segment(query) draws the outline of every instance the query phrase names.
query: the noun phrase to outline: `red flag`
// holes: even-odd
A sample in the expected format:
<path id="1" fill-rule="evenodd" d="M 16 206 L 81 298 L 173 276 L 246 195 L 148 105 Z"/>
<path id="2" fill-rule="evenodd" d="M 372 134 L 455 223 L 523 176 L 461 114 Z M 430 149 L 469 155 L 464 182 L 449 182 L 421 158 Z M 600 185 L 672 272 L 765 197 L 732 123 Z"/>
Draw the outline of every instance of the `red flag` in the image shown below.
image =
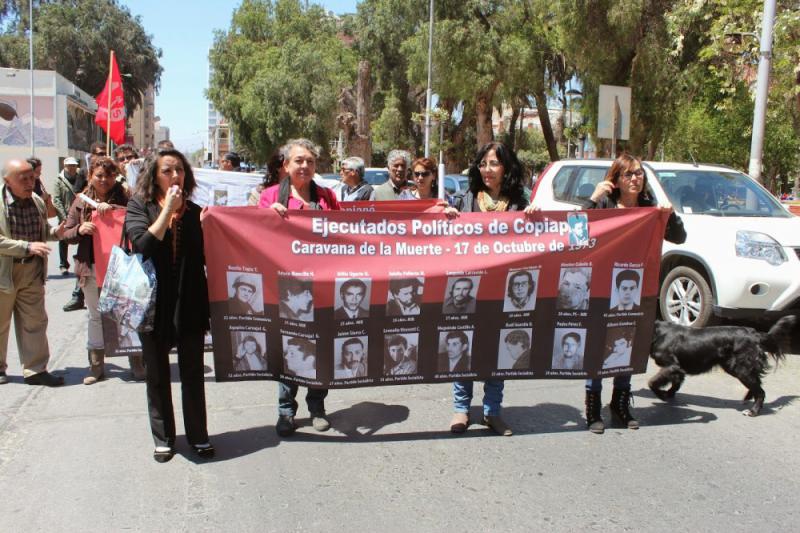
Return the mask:
<path id="1" fill-rule="evenodd" d="M 125 138 L 125 114 L 124 97 L 120 74 L 113 50 L 111 53 L 109 77 L 103 90 L 96 98 L 98 109 L 96 115 L 95 121 L 110 137 L 117 144 L 124 144 Z M 110 109 L 110 121 L 109 118 L 109 107 Z"/>

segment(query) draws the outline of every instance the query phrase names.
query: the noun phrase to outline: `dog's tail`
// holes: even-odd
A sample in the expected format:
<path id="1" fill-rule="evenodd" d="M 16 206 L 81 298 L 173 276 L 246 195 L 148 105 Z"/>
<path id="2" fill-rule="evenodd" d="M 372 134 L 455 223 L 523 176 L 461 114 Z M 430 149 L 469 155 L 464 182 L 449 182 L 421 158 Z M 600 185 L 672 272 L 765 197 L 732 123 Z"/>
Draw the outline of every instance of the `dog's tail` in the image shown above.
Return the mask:
<path id="1" fill-rule="evenodd" d="M 791 333 L 795 328 L 797 321 L 797 317 L 793 315 L 788 315 L 780 319 L 771 327 L 767 333 L 762 335 L 760 344 L 764 350 L 772 355 L 776 362 L 780 362 L 785 356 L 785 352 L 790 350 Z"/>

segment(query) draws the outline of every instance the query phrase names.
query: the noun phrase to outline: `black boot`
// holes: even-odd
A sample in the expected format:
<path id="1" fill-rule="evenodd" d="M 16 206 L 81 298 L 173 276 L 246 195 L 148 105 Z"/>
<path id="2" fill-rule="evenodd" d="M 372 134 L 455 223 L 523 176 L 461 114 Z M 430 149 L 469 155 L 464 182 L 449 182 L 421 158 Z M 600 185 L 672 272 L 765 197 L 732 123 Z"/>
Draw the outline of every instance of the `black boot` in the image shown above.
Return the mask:
<path id="1" fill-rule="evenodd" d="M 71 300 L 64 305 L 63 311 L 67 312 L 71 311 L 80 310 L 85 308 L 84 301 L 84 295 L 80 287 L 76 287 L 72 294 Z"/>
<path id="2" fill-rule="evenodd" d="M 632 395 L 629 389 L 622 389 L 614 388 L 611 401 L 609 407 L 612 414 L 612 418 L 617 422 L 629 429 L 639 429 L 639 422 L 633 417 L 629 409 L 632 399 Z"/>
<path id="3" fill-rule="evenodd" d="M 587 425 L 590 431 L 597 434 L 602 434 L 604 431 L 604 423 L 601 417 L 601 393 L 598 391 L 587 391 L 585 400 Z"/>

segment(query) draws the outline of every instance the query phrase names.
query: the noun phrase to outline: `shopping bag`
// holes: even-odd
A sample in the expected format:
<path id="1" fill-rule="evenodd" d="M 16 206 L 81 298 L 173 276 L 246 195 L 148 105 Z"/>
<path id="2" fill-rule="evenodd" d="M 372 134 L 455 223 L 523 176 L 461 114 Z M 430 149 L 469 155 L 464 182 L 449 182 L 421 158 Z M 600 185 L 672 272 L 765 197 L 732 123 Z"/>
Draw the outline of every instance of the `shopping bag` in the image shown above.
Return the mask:
<path id="1" fill-rule="evenodd" d="M 140 332 L 152 331 L 155 321 L 156 275 L 154 265 L 150 259 L 144 261 L 141 254 L 129 254 L 121 247 L 115 245 L 112 249 L 99 300 L 98 307 L 100 313 L 108 315 L 117 322 Z"/>

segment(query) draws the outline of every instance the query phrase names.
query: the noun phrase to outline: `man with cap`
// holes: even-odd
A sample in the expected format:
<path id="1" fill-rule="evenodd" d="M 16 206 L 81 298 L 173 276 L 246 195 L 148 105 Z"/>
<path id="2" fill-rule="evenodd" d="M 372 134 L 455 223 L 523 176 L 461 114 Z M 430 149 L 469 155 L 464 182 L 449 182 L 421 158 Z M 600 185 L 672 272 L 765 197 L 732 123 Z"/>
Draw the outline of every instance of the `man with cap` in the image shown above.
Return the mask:
<path id="1" fill-rule="evenodd" d="M 244 316 L 256 314 L 251 303 L 257 290 L 256 284 L 252 282 L 247 275 L 242 274 L 236 277 L 232 286 L 234 293 L 232 297 L 228 299 L 228 311 L 230 315 Z"/>
<path id="2" fill-rule="evenodd" d="M 86 178 L 80 170 L 77 159 L 73 157 L 64 158 L 63 169 L 56 178 L 53 196 L 53 203 L 56 209 L 59 223 L 63 223 L 66 219 L 69 209 L 78 193 L 84 189 L 87 183 Z M 73 311 L 85 308 L 83 291 L 76 281 L 76 285 L 73 291 L 71 300 L 64 306 L 63 311 Z M 59 241 L 60 270 L 62 275 L 67 275 L 69 270 L 68 251 L 68 244 L 64 241 Z"/>

